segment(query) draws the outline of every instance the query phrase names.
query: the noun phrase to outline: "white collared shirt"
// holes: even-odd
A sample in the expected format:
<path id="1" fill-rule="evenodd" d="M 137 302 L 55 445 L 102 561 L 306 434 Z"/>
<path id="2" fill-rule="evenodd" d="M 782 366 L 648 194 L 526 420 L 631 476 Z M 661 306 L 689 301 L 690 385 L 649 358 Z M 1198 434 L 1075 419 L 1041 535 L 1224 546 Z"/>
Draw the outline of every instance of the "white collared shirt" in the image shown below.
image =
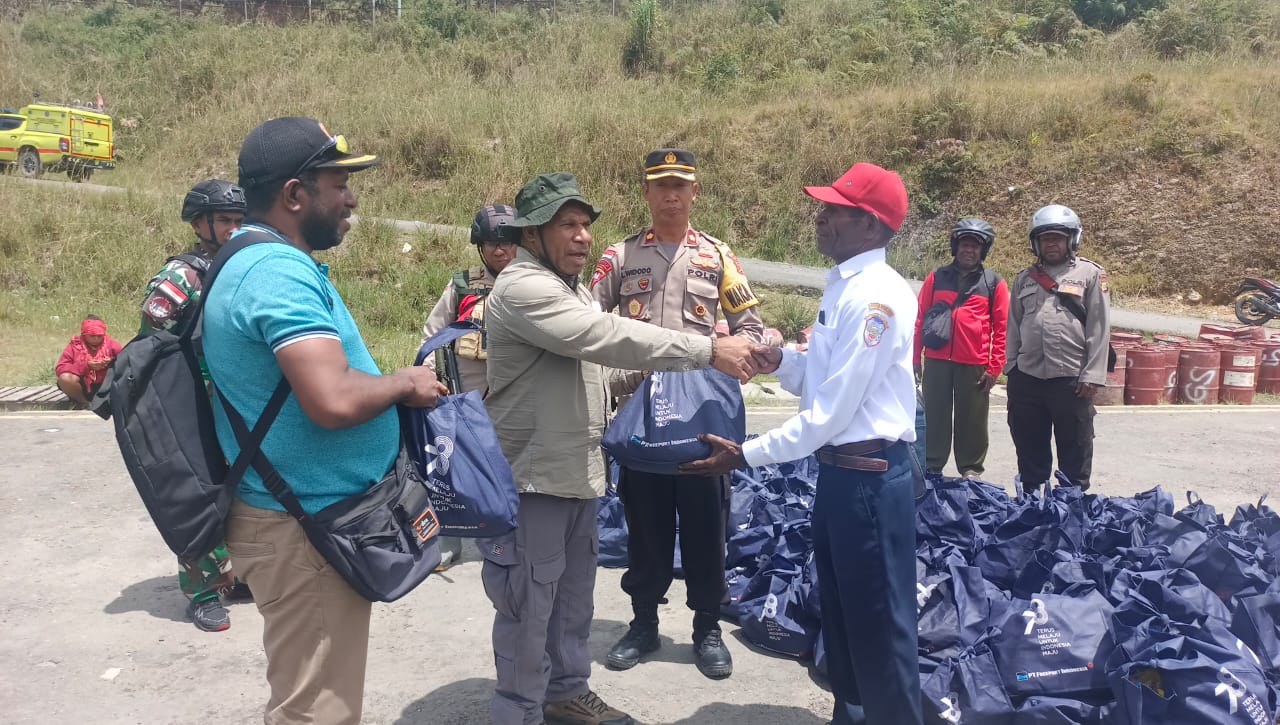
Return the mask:
<path id="1" fill-rule="evenodd" d="M 823 446 L 859 442 L 875 438 L 890 442 L 915 440 L 916 397 L 912 364 L 912 347 L 917 308 L 917 300 L 905 280 L 886 263 L 883 248 L 862 253 L 841 263 L 830 272 L 806 353 L 785 350 L 776 374 L 784 389 L 800 396 L 800 411 L 777 428 L 743 444 L 743 455 L 749 466 L 801 459 Z"/>

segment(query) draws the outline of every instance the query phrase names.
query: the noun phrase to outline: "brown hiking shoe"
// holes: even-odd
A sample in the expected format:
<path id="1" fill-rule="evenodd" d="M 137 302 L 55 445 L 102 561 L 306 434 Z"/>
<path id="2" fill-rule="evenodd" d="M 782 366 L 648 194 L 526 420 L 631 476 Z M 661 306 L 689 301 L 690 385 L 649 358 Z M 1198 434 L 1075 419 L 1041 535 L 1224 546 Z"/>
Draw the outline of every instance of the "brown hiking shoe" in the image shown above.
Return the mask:
<path id="1" fill-rule="evenodd" d="M 608 705 L 594 692 L 589 691 L 573 699 L 548 703 L 544 707 L 544 716 L 549 724 L 562 725 L 634 725 L 635 721 L 628 715 Z"/>

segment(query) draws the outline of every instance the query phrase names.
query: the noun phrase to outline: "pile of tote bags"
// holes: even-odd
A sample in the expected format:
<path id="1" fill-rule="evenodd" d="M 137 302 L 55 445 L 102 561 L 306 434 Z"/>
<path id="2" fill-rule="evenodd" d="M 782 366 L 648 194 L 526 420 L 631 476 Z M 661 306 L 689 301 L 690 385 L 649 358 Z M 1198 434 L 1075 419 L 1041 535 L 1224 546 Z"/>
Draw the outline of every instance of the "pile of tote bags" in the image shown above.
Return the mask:
<path id="1" fill-rule="evenodd" d="M 1262 502 L 1237 507 L 1228 520 L 1192 493 L 1179 511 L 1171 495 L 1158 488 L 1129 497 L 1108 497 L 1061 486 L 1046 494 L 1011 495 L 983 481 L 934 478 L 916 504 L 918 648 L 926 721 L 953 725 L 1107 723 L 1179 725 L 1235 723 L 1274 724 L 1280 702 L 1280 515 Z M 809 525 L 818 467 L 811 459 L 734 473 L 726 567 L 729 599 L 722 612 L 754 646 L 823 664 L 820 609 Z M 600 503 L 601 565 L 625 566 L 626 536 L 620 501 L 609 495 Z"/>

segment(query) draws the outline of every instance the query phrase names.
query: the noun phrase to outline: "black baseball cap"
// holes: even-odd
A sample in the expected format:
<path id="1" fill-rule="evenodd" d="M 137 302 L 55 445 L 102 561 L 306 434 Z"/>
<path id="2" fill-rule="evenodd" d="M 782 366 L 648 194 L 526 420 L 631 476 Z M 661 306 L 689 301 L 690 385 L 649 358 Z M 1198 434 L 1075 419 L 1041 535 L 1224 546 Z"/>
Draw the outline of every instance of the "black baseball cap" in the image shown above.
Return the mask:
<path id="1" fill-rule="evenodd" d="M 243 143 L 238 160 L 239 186 L 247 188 L 297 177 L 306 171 L 323 168 L 339 168 L 354 172 L 372 167 L 380 162 L 376 156 L 352 153 L 344 136 L 332 134 L 318 120 L 301 117 L 283 117 L 268 120 L 251 131 Z"/>
<path id="2" fill-rule="evenodd" d="M 675 148 L 663 148 L 651 152 L 646 156 L 644 166 L 644 181 L 651 181 L 659 178 L 671 176 L 691 181 L 696 181 L 696 167 L 694 155 L 687 150 Z"/>

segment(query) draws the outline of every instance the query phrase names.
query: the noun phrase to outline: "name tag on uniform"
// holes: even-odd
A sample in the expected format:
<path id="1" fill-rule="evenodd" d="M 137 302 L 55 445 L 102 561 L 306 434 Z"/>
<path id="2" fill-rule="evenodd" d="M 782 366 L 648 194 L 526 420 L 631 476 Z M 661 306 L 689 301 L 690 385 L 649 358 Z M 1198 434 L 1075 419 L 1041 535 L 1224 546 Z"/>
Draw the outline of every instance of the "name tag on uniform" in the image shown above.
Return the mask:
<path id="1" fill-rule="evenodd" d="M 1074 281 L 1064 281 L 1059 283 L 1058 290 L 1063 293 L 1079 297 L 1083 296 L 1084 292 L 1084 286 L 1082 283 Z"/>

